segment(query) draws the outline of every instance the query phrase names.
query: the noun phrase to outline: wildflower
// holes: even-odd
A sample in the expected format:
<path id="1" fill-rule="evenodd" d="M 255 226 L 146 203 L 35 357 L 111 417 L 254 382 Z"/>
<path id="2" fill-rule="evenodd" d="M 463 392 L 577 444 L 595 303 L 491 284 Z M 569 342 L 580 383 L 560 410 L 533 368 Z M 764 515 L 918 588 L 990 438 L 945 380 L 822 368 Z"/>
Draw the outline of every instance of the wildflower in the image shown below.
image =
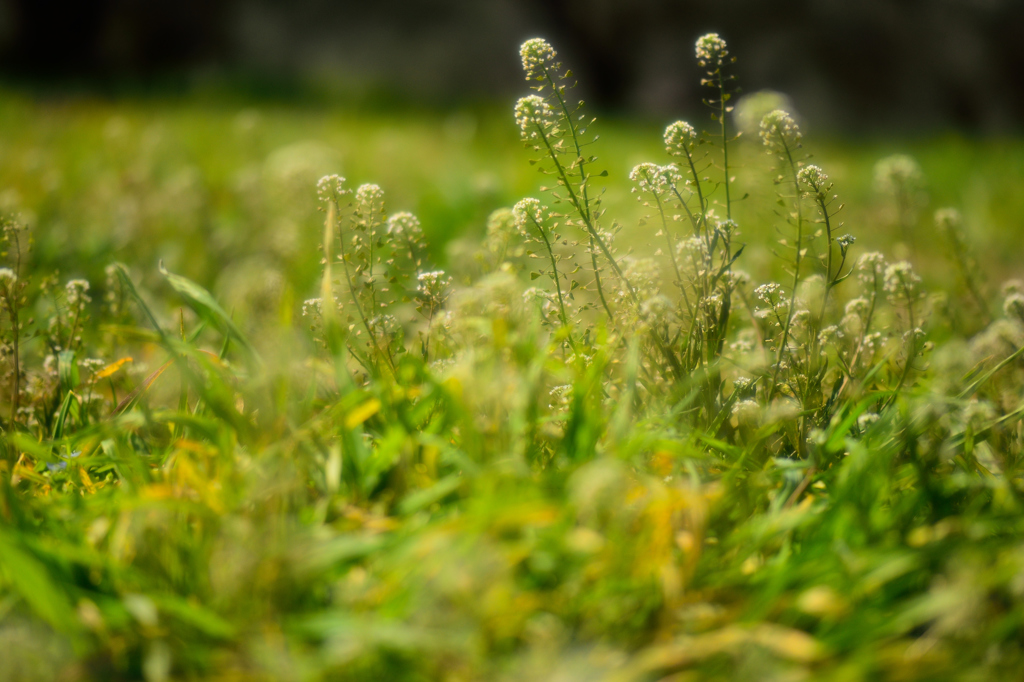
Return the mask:
<path id="1" fill-rule="evenodd" d="M 790 114 L 782 110 L 774 110 L 764 116 L 761 122 L 761 131 L 760 135 L 769 153 L 784 154 L 800 146 L 802 135 L 796 123 Z"/>
<path id="2" fill-rule="evenodd" d="M 695 47 L 696 58 L 701 66 L 710 66 L 720 65 L 728 55 L 726 42 L 716 33 L 709 33 L 697 39 Z"/>
<path id="3" fill-rule="evenodd" d="M 658 264 L 653 258 L 637 258 L 628 256 L 623 259 L 624 263 L 623 273 L 626 279 L 632 286 L 638 298 L 642 301 L 656 296 L 659 292 L 660 272 Z M 630 298 L 626 282 L 621 282 L 622 287 L 618 293 L 619 301 L 625 301 Z"/>
<path id="4" fill-rule="evenodd" d="M 866 298 L 859 297 L 849 301 L 845 307 L 845 313 L 848 315 L 855 315 L 859 317 L 862 317 L 866 315 L 870 309 L 870 303 Z"/>
<path id="5" fill-rule="evenodd" d="M 367 183 L 360 186 L 356 191 L 355 197 L 358 204 L 362 207 L 372 207 L 373 203 L 378 203 L 383 201 L 384 192 L 378 184 Z"/>
<path id="6" fill-rule="evenodd" d="M 408 212 L 398 212 L 388 218 L 386 231 L 389 235 L 410 240 L 417 240 L 422 234 L 422 229 L 419 219 L 414 215 Z"/>
<path id="7" fill-rule="evenodd" d="M 686 155 L 693 146 L 697 140 L 697 134 L 693 126 L 686 122 L 682 121 L 677 121 L 667 126 L 664 135 L 664 140 L 667 152 L 673 156 L 679 156 Z"/>
<path id="8" fill-rule="evenodd" d="M 68 281 L 65 287 L 68 307 L 76 307 L 91 302 L 91 297 L 86 293 L 90 290 L 90 285 L 88 281 L 83 279 L 76 279 Z"/>
<path id="9" fill-rule="evenodd" d="M 836 241 L 844 255 L 849 247 L 856 241 L 856 237 L 847 233 L 837 238 Z"/>
<path id="10" fill-rule="evenodd" d="M 523 68 L 527 75 L 527 79 L 538 78 L 543 78 L 546 68 L 552 65 L 557 53 L 547 41 L 541 38 L 534 38 L 524 42 L 521 46 L 520 53 Z"/>
<path id="11" fill-rule="evenodd" d="M 844 336 L 843 332 L 837 325 L 831 325 L 824 328 L 819 332 L 818 339 L 819 345 L 824 346 L 828 345 L 829 342 L 834 340 L 837 341 Z"/>
<path id="12" fill-rule="evenodd" d="M 541 97 L 537 95 L 530 95 L 519 99 L 516 103 L 514 111 L 516 121 L 521 131 L 522 137 L 527 140 L 538 140 L 553 122 L 553 112 L 549 104 Z"/>
<path id="13" fill-rule="evenodd" d="M 865 412 L 858 417 L 857 422 L 859 428 L 862 432 L 879 420 L 879 414 L 872 412 Z"/>
<path id="14" fill-rule="evenodd" d="M 428 303 L 434 306 L 441 306 L 448 296 L 448 291 L 452 282 L 452 277 L 446 277 L 445 271 L 441 270 L 426 272 L 421 273 L 417 276 L 418 284 L 417 290 L 420 296 Z"/>
<path id="15" fill-rule="evenodd" d="M 15 284 L 17 283 L 17 274 L 10 268 L 3 267 L 5 268 L 0 268 L 0 288 L 7 289 L 11 288 Z"/>
<path id="16" fill-rule="evenodd" d="M 765 283 L 755 288 L 754 293 L 760 300 L 769 305 L 773 305 L 777 298 L 782 297 L 782 286 L 777 283 Z"/>
<path id="17" fill-rule="evenodd" d="M 524 198 L 515 204 L 512 210 L 512 215 L 518 230 L 524 235 L 529 236 L 528 223 L 531 221 L 538 226 L 542 225 L 544 221 L 544 213 L 545 207 L 540 204 L 540 201 L 534 198 Z"/>
<path id="18" fill-rule="evenodd" d="M 883 287 L 890 299 L 894 304 L 898 302 L 908 303 L 917 297 L 917 286 L 922 280 L 914 273 L 911 264 L 905 260 L 889 265 L 885 270 Z"/>
<path id="19" fill-rule="evenodd" d="M 740 424 L 756 425 L 760 422 L 761 416 L 761 407 L 755 400 L 746 399 L 735 403 L 732 410 L 733 415 Z"/>
<path id="20" fill-rule="evenodd" d="M 935 212 L 934 220 L 937 226 L 944 231 L 951 232 L 958 230 L 962 224 L 962 218 L 960 212 L 953 208 L 942 208 Z"/>
<path id="21" fill-rule="evenodd" d="M 754 386 L 754 380 L 749 377 L 738 377 L 733 380 L 733 386 L 735 391 L 740 394 L 748 392 Z"/>
<path id="22" fill-rule="evenodd" d="M 800 170 L 798 174 L 798 181 L 803 184 L 807 185 L 815 194 L 822 194 L 828 186 L 828 175 L 819 167 L 815 165 L 808 165 Z"/>
<path id="23" fill-rule="evenodd" d="M 1020 293 L 1024 294 L 1024 281 L 1017 279 L 1011 279 L 1004 282 L 1001 288 L 1001 292 L 1004 297 L 1014 293 Z"/>
<path id="24" fill-rule="evenodd" d="M 629 175 L 630 180 L 637 185 L 631 190 L 635 193 L 640 192 L 648 192 L 656 194 L 667 190 L 670 185 L 682 180 L 677 167 L 673 164 L 662 166 L 652 163 L 641 163 L 634 167 Z"/>
<path id="25" fill-rule="evenodd" d="M 911 192 L 919 190 L 924 185 L 924 176 L 918 163 L 910 156 L 898 154 L 881 159 L 875 166 L 875 184 L 877 189 L 884 193 L 894 195 L 905 192 Z"/>
<path id="26" fill-rule="evenodd" d="M 515 225 L 515 219 L 511 210 L 507 208 L 499 208 L 492 212 L 487 219 L 486 226 L 487 236 L 492 237 L 509 233 Z"/>
<path id="27" fill-rule="evenodd" d="M 401 326 L 395 317 L 389 314 L 381 314 L 369 320 L 368 324 L 370 331 L 378 342 L 383 344 L 387 344 L 397 337 L 402 330 Z"/>
<path id="28" fill-rule="evenodd" d="M 323 299 L 318 297 L 305 300 L 302 305 L 302 316 L 317 319 L 322 315 Z"/>
<path id="29" fill-rule="evenodd" d="M 336 174 L 322 176 L 317 184 L 317 193 L 320 200 L 325 201 L 333 200 L 351 191 L 344 187 L 345 178 Z"/>
<path id="30" fill-rule="evenodd" d="M 672 311 L 672 302 L 662 294 L 658 294 L 643 301 L 640 308 L 640 314 L 641 318 L 648 322 L 653 324 L 663 322 Z"/>
<path id="31" fill-rule="evenodd" d="M 572 384 L 565 384 L 553 387 L 549 393 L 551 400 L 549 406 L 552 409 L 567 406 L 571 401 L 573 388 Z"/>
<path id="32" fill-rule="evenodd" d="M 884 256 L 878 252 L 869 252 L 862 255 L 857 263 L 858 277 L 863 283 L 873 286 L 880 275 L 884 272 L 886 265 Z"/>
<path id="33" fill-rule="evenodd" d="M 81 368 L 89 373 L 90 375 L 96 373 L 107 365 L 106 361 L 96 358 L 86 358 L 81 361 Z"/>
<path id="34" fill-rule="evenodd" d="M 1024 323 L 1024 294 L 1018 293 L 1011 293 L 1004 299 L 1003 308 L 1004 312 L 1008 318 L 1015 319 Z"/>

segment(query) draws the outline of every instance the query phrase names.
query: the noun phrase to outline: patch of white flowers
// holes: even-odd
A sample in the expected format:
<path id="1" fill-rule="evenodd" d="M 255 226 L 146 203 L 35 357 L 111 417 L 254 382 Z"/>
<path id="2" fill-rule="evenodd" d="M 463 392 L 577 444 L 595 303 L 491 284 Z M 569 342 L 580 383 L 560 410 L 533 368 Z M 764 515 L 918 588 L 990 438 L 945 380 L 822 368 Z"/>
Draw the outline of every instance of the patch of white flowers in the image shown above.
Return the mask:
<path id="1" fill-rule="evenodd" d="M 684 121 L 677 121 L 667 126 L 664 135 L 664 140 L 667 152 L 673 156 L 679 156 L 688 155 L 693 146 L 698 141 L 698 136 L 693 126 Z"/>
<path id="2" fill-rule="evenodd" d="M 781 110 L 775 110 L 765 115 L 761 122 L 761 129 L 760 136 L 769 153 L 784 154 L 799 147 L 802 134 L 794 119 L 788 112 Z"/>
<path id="3" fill-rule="evenodd" d="M 545 69 L 553 64 L 557 53 L 547 41 L 541 38 L 534 38 L 526 41 L 521 45 L 520 54 L 523 68 L 529 78 L 543 78 Z"/>
<path id="4" fill-rule="evenodd" d="M 822 193 L 828 185 L 829 177 L 821 168 L 815 165 L 809 165 L 798 171 L 798 181 L 802 184 L 806 185 L 815 193 Z"/>
<path id="5" fill-rule="evenodd" d="M 520 129 L 522 137 L 529 141 L 539 140 L 543 132 L 553 123 L 554 115 L 550 105 L 541 97 L 537 95 L 530 95 L 519 99 L 514 107 L 515 120 Z"/>
<path id="6" fill-rule="evenodd" d="M 660 194 L 669 190 L 671 186 L 680 181 L 682 177 L 677 166 L 672 164 L 662 166 L 652 163 L 642 163 L 635 166 L 629 174 L 630 180 L 636 185 L 631 191 L 638 194 L 645 192 Z M 642 200 L 642 196 L 637 198 Z"/>
<path id="7" fill-rule="evenodd" d="M 543 225 L 545 207 L 541 205 L 540 201 L 534 198 L 524 198 L 515 204 L 512 210 L 512 214 L 516 228 L 525 236 L 529 236 L 530 232 L 530 228 L 529 224 L 532 220 L 537 226 Z"/>
<path id="8" fill-rule="evenodd" d="M 917 288 L 921 281 L 920 277 L 914 272 L 910 263 L 906 261 L 902 261 L 889 265 L 885 270 L 883 287 L 893 305 L 910 302 L 917 298 Z"/>
<path id="9" fill-rule="evenodd" d="M 720 37 L 718 33 L 709 33 L 702 36 L 696 41 L 695 50 L 697 60 L 702 67 L 719 65 L 729 54 L 725 40 Z"/>
<path id="10" fill-rule="evenodd" d="M 88 293 L 90 286 L 89 281 L 82 279 L 69 280 L 65 286 L 68 306 L 74 308 L 88 303 L 92 300 Z"/>
<path id="11" fill-rule="evenodd" d="M 330 201 L 350 192 L 344 185 L 347 180 L 343 177 L 336 174 L 332 174 L 321 177 L 317 184 L 317 192 L 318 196 L 321 201 Z"/>
<path id="12" fill-rule="evenodd" d="M 388 218 L 386 230 L 388 234 L 401 238 L 408 239 L 418 239 L 422 234 L 422 229 L 419 219 L 414 215 L 408 212 L 396 212 Z"/>

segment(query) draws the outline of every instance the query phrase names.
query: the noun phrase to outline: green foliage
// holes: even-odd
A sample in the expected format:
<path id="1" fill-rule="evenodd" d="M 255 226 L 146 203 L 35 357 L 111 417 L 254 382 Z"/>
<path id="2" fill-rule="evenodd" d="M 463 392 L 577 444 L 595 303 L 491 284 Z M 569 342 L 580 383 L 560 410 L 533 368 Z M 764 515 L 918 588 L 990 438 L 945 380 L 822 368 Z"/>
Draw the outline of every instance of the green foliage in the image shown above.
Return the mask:
<path id="1" fill-rule="evenodd" d="M 218 180 L 161 174 L 166 158 L 125 152 L 123 121 L 108 125 L 109 176 L 66 188 L 3 223 L 6 267 L 0 270 L 4 369 L 0 390 L 0 679 L 38 679 L 555 680 L 985 679 L 1012 676 L 1024 666 L 1024 499 L 1023 492 L 1024 285 L 1009 280 L 998 296 L 969 220 L 948 208 L 935 215 L 945 241 L 924 239 L 925 174 L 909 156 L 889 157 L 878 165 L 879 203 L 864 198 L 872 177 L 863 158 L 860 185 L 849 170 L 832 173 L 866 208 L 844 208 L 824 167 L 809 164 L 798 120 L 780 109 L 763 112 L 760 142 L 734 134 L 731 101 L 739 95 L 725 41 L 713 33 L 697 41 L 713 131 L 675 121 L 663 133 L 665 163 L 639 162 L 630 175 L 632 192 L 599 169 L 592 118 L 571 96 L 575 78 L 543 39 L 525 42 L 521 54 L 531 94 L 514 107 L 519 132 L 547 186 L 510 208 L 473 216 L 483 240 L 454 242 L 447 261 L 431 239 L 456 223 L 421 221 L 373 183 L 350 189 L 329 150 L 313 144 L 285 147 L 235 179 L 233 228 L 196 241 L 220 209 Z M 112 202 L 125 209 L 125 265 L 84 259 L 78 273 L 108 266 L 103 287 L 55 275 L 53 223 Z M 941 248 L 948 248 L 959 279 L 937 288 L 927 277 Z M 840 208 L 861 241 L 902 252 L 894 263 L 878 252 L 858 252 L 839 222 Z M 174 243 L 205 248 L 154 267 L 152 256 Z M 515 174 L 500 191 L 509 205 L 527 183 Z M 660 146 L 629 137 L 630 155 Z M 236 123 L 243 138 L 257 125 L 245 117 Z"/>

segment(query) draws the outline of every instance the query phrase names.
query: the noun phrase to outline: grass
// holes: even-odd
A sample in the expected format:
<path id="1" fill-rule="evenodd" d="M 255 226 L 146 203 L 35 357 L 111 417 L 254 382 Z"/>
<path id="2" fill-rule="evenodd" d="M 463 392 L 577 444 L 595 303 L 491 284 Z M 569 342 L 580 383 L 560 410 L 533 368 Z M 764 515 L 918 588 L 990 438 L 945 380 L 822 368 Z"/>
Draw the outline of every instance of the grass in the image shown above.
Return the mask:
<path id="1" fill-rule="evenodd" d="M 1024 503 L 1021 470 L 1021 321 L 1000 310 L 999 286 L 1019 270 L 1024 140 L 943 136 L 904 140 L 805 139 L 846 204 L 839 217 L 862 253 L 876 248 L 913 261 L 928 286 L 928 349 L 903 382 L 895 349 L 813 428 L 771 394 L 753 422 L 731 411 L 736 397 L 724 383 L 702 408 L 697 374 L 665 380 L 638 319 L 551 324 L 519 302 L 533 266 L 528 258 L 487 273 L 479 247 L 490 211 L 532 194 L 545 182 L 528 163 L 509 110 L 414 115 L 235 107 L 197 102 L 39 101 L 7 92 L 0 107 L 0 204 L 32 227 L 21 335 L 28 413 L 4 424 L 0 537 L 0 679 L 535 680 L 958 680 L 1012 677 L 1024 666 Z M 417 358 L 423 325 L 408 327 L 405 354 L 375 361 L 348 307 L 310 333 L 301 302 L 317 294 L 348 295 L 322 271 L 325 214 L 317 211 L 316 181 L 334 172 L 384 187 L 389 212 L 407 209 L 421 217 L 427 246 L 424 263 L 441 265 L 456 279 L 447 306 L 458 315 L 451 357 Z M 917 157 L 926 178 L 929 208 L 959 207 L 991 318 L 971 304 L 944 238 L 925 210 L 906 238 L 873 185 L 874 163 L 896 150 Z M 604 207 L 624 225 L 618 252 L 654 253 L 659 243 L 626 179 L 634 163 L 664 158 L 660 125 L 600 121 L 599 168 L 609 169 Z M 736 188 L 750 196 L 735 206 L 747 268 L 758 282 L 783 277 L 785 263 L 770 254 L 780 219 L 771 164 L 758 139 L 735 146 Z M 92 281 L 92 302 L 77 307 L 59 292 L 71 276 Z M 568 353 L 566 339 L 587 332 L 587 361 Z M 903 314 L 897 306 L 884 322 L 898 350 Z M 352 229 L 344 215 L 330 214 L 331 230 Z M 41 278 L 58 268 L 58 286 L 40 289 Z M 79 340 L 65 328 L 88 316 Z M 710 374 L 736 372 L 719 361 Z"/>

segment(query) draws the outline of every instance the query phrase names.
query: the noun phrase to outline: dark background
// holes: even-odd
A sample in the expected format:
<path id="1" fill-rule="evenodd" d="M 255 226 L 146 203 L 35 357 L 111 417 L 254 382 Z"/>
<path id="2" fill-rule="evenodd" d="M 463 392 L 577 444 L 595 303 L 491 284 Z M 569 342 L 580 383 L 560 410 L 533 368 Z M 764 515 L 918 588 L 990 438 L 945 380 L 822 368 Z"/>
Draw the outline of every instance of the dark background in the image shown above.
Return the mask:
<path id="1" fill-rule="evenodd" d="M 516 49 L 523 39 L 539 35 L 549 38 L 587 87 L 586 95 L 607 110 L 655 118 L 693 109 L 700 96 L 693 54 L 693 39 L 707 31 L 721 32 L 739 60 L 737 71 L 746 92 L 768 87 L 788 93 L 806 119 L 846 131 L 954 128 L 971 131 L 1019 131 L 1024 117 L 1024 0 L 1011 0 L 409 0 L 347 1 L 311 0 L 85 0 L 73 4 L 51 0 L 0 0 L 0 77 L 15 84 L 58 91 L 180 90 L 198 87 L 239 87 L 264 96 L 299 96 L 311 92 L 338 99 L 381 98 L 430 107 L 468 101 L 505 100 L 524 91 Z"/>

